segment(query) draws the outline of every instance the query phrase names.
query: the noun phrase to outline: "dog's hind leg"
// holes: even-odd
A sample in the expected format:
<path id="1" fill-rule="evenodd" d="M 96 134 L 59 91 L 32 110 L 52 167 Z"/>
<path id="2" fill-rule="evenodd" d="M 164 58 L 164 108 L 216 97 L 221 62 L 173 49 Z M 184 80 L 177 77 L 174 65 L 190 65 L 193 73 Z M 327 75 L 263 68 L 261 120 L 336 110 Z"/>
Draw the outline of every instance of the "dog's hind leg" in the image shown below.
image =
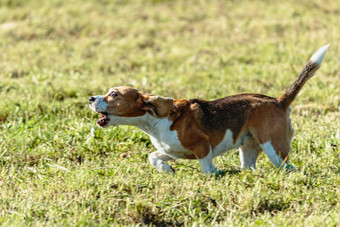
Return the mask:
<path id="1" fill-rule="evenodd" d="M 289 117 L 290 109 L 284 109 L 278 105 L 270 104 L 259 107 L 253 114 L 249 124 L 250 126 L 250 131 L 254 138 L 259 144 L 261 148 L 265 153 L 273 164 L 278 168 L 281 167 L 290 169 L 294 170 L 294 167 L 288 164 L 287 163 L 288 155 L 291 149 L 290 145 L 291 139 L 293 135 L 293 131 Z"/>
<path id="2" fill-rule="evenodd" d="M 276 150 L 274 148 L 271 142 L 269 141 L 265 143 L 260 145 L 263 150 L 270 160 L 274 165 L 275 167 L 279 168 L 283 163 L 283 159 L 278 155 Z"/>
<path id="3" fill-rule="evenodd" d="M 293 165 L 287 163 L 288 155 L 288 151 L 286 151 L 282 148 L 290 149 L 286 147 L 290 145 L 286 143 L 277 144 L 279 143 L 277 141 L 271 142 L 269 141 L 265 143 L 260 145 L 263 150 L 271 161 L 277 168 L 281 167 L 289 171 L 294 171 L 295 169 Z M 281 154 L 281 151 L 285 151 L 283 152 Z"/>
<path id="4" fill-rule="evenodd" d="M 165 172 L 171 173 L 174 174 L 175 172 L 175 171 L 171 166 L 166 163 L 166 161 L 174 160 L 174 159 L 167 155 L 162 152 L 158 151 L 154 151 L 156 152 L 152 152 L 149 156 L 149 162 L 160 171 Z"/>
<path id="5" fill-rule="evenodd" d="M 261 147 L 259 145 L 254 139 L 248 141 L 239 148 L 239 152 L 241 164 L 241 168 L 244 169 L 256 169 L 256 162 L 258 155 L 261 151 Z"/>

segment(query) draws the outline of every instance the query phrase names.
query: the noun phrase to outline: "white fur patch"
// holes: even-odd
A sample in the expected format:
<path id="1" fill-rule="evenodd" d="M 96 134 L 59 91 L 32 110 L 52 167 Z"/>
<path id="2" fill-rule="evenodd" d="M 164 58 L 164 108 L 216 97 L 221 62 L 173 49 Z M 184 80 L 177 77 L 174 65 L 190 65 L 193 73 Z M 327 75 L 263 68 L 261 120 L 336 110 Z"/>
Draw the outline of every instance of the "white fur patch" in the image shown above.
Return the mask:
<path id="1" fill-rule="evenodd" d="M 322 47 L 315 53 L 314 54 L 311 58 L 310 61 L 311 61 L 319 65 L 320 67 L 321 65 L 321 64 L 324 58 L 325 54 L 327 51 L 330 45 L 331 44 L 328 44 Z"/>
<path id="2" fill-rule="evenodd" d="M 177 132 L 178 131 L 170 131 L 170 126 L 174 123 L 170 121 L 166 118 L 162 118 L 164 119 L 159 120 L 157 124 L 153 127 L 151 132 L 145 132 L 150 135 L 150 139 L 153 144 L 158 150 L 162 150 L 163 152 L 176 159 L 180 158 L 184 158 L 192 153 L 191 152 L 191 151 L 183 147 L 178 137 Z"/>
<path id="3" fill-rule="evenodd" d="M 91 109 L 97 112 L 106 112 L 107 104 L 103 99 L 104 96 L 93 96 L 95 97 L 95 101 L 93 102 L 89 105 Z"/>
<path id="4" fill-rule="evenodd" d="M 228 129 L 225 134 L 223 140 L 212 150 L 212 154 L 213 158 L 217 157 L 217 156 L 221 155 L 227 151 L 231 149 L 238 148 L 241 144 L 240 138 L 234 145 L 233 140 L 233 134 L 230 129 Z"/>
<path id="5" fill-rule="evenodd" d="M 280 167 L 283 161 L 281 157 L 278 155 L 276 153 L 270 141 L 269 141 L 264 144 L 260 144 L 260 146 L 271 161 L 278 169 Z"/>
<path id="6" fill-rule="evenodd" d="M 207 156 L 201 159 L 198 159 L 199 162 L 202 170 L 205 173 L 218 173 L 217 169 L 216 168 L 213 164 L 212 160 L 213 160 L 212 150 L 210 148 L 210 151 Z"/>
<path id="7" fill-rule="evenodd" d="M 157 118 L 152 115 L 146 112 L 143 116 L 133 117 L 127 117 L 109 116 L 110 120 L 109 124 L 118 125 L 131 125 L 136 126 L 149 135 L 150 139 L 152 143 L 157 149 L 157 150 L 162 152 L 166 154 L 175 159 L 181 158 L 185 158 L 187 156 L 192 154 L 190 150 L 184 148 L 178 138 L 177 131 L 170 131 L 170 126 L 174 123 L 167 118 Z"/>
<path id="8" fill-rule="evenodd" d="M 256 149 L 252 148 L 240 147 L 239 150 L 240 160 L 241 164 L 241 168 L 244 169 L 256 169 L 256 160 L 258 152 Z"/>
<path id="9" fill-rule="evenodd" d="M 163 172 L 165 172 L 174 173 L 174 169 L 169 165 L 165 162 L 173 159 L 166 155 L 161 152 L 157 151 L 154 152 L 152 152 L 149 156 L 149 162 L 160 171 Z"/>

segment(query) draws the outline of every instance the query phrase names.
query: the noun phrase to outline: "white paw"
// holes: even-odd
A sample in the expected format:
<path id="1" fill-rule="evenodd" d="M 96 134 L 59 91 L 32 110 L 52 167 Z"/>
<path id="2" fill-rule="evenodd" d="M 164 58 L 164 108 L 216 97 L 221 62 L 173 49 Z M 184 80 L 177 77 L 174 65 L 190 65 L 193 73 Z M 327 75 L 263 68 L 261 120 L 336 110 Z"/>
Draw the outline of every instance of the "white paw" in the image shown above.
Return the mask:
<path id="1" fill-rule="evenodd" d="M 292 172 L 296 171 L 295 167 L 293 165 L 285 163 L 282 167 L 282 169 L 284 169 L 288 172 Z"/>
<path id="2" fill-rule="evenodd" d="M 170 166 L 171 165 L 165 164 L 163 164 L 158 167 L 160 168 L 156 168 L 160 171 L 163 172 L 171 173 L 173 176 L 175 173 L 175 169 Z"/>

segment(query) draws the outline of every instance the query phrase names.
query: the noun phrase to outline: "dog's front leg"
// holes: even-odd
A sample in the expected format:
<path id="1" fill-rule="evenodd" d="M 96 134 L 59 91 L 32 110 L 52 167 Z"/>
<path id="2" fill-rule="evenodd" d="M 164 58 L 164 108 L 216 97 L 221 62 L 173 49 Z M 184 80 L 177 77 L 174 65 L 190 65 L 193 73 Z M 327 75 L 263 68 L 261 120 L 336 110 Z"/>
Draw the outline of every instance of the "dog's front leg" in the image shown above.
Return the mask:
<path id="1" fill-rule="evenodd" d="M 150 163 L 160 171 L 165 172 L 171 173 L 174 174 L 175 172 L 175 171 L 171 166 L 166 163 L 166 161 L 175 160 L 172 158 L 160 151 L 154 151 L 156 152 L 152 152 L 149 156 L 149 159 Z"/>
<path id="2" fill-rule="evenodd" d="M 210 146 L 209 151 L 206 155 L 207 156 L 201 157 L 197 155 L 196 156 L 200 164 L 201 168 L 204 173 L 208 173 L 212 174 L 216 173 L 217 175 L 219 172 L 215 166 L 213 165 L 213 161 L 212 150 Z M 202 152 L 201 153 L 202 155 Z"/>

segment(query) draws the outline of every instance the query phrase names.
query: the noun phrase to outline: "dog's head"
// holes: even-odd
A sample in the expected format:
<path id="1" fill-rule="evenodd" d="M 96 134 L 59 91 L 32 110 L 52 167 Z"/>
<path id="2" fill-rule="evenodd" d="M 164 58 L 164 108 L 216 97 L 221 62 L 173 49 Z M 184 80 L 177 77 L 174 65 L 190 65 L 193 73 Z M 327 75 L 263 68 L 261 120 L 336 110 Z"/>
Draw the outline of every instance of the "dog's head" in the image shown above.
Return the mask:
<path id="1" fill-rule="evenodd" d="M 155 117 L 160 118 L 167 117 L 171 112 L 174 106 L 173 103 L 173 99 L 152 95 L 145 95 L 138 91 L 138 90 L 131 87 L 121 86 L 123 87 L 116 87 L 109 90 L 107 94 L 103 95 L 91 96 L 89 99 L 89 105 L 91 109 L 97 112 L 102 114 L 101 119 L 96 122 L 99 127 L 107 127 L 112 125 L 116 125 L 120 124 L 119 119 L 123 119 L 136 117 L 146 115 L 144 114 L 149 113 Z"/>

